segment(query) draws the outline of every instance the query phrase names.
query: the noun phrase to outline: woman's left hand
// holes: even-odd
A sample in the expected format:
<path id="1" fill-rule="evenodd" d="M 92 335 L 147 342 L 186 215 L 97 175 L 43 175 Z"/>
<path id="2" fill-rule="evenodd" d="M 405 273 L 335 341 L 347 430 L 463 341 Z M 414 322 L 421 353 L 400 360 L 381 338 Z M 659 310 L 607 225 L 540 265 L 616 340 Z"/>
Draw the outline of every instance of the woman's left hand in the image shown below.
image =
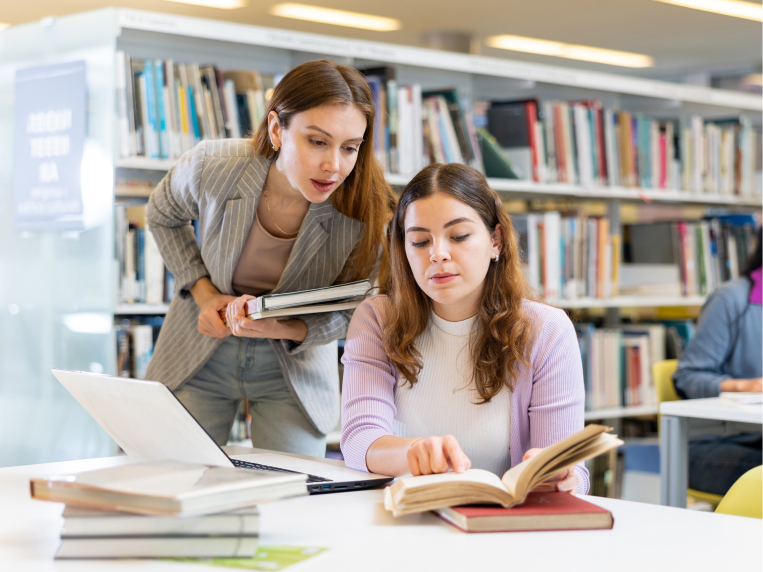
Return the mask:
<path id="1" fill-rule="evenodd" d="M 534 490 L 539 492 L 544 491 L 552 491 L 567 492 L 574 495 L 579 482 L 579 478 L 573 466 L 558 473 L 543 483 L 539 484 Z M 528 459 L 537 454 L 543 449 L 539 448 L 532 448 L 525 452 L 523 457 L 523 461 Z"/>
<path id="2" fill-rule="evenodd" d="M 305 339 L 307 332 L 307 328 L 304 322 L 296 319 L 280 321 L 275 318 L 265 318 L 254 321 L 246 316 L 246 303 L 254 298 L 253 296 L 243 295 L 228 304 L 225 314 L 225 320 L 233 335 L 240 337 L 277 339 L 285 339 L 292 340 L 298 343 Z"/>

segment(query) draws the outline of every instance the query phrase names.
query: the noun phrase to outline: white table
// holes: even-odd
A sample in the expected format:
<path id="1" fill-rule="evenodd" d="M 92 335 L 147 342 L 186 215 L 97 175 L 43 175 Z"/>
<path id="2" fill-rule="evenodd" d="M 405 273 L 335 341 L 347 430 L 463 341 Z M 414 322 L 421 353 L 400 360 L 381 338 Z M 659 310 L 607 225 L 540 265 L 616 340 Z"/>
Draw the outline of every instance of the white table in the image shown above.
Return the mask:
<path id="1" fill-rule="evenodd" d="M 688 487 L 688 443 L 689 433 L 692 428 L 700 426 L 704 432 L 731 432 L 727 424 L 753 424 L 759 427 L 763 422 L 763 405 L 741 405 L 719 398 L 707 398 L 665 402 L 660 404 L 659 411 L 661 415 L 660 445 L 661 503 L 666 506 L 685 507 Z"/>
<path id="2" fill-rule="evenodd" d="M 295 572 L 394 571 L 420 571 L 563 570 L 567 572 L 601 570 L 634 571 L 683 570 L 700 571 L 763 569 L 761 546 L 763 524 L 761 520 L 591 497 L 587 499 L 612 511 L 615 518 L 614 530 L 600 531 L 464 534 L 429 513 L 395 519 L 383 509 L 381 490 L 371 490 L 290 499 L 261 506 L 261 544 L 329 547 L 328 551 L 289 569 Z M 11 572 L 135 570 L 173 572 L 199 572 L 225 569 L 150 560 L 53 561 L 62 522 L 62 505 L 30 500 L 28 490 L 28 478 L 107 467 L 129 462 L 124 456 L 0 469 L 0 570 Z"/>

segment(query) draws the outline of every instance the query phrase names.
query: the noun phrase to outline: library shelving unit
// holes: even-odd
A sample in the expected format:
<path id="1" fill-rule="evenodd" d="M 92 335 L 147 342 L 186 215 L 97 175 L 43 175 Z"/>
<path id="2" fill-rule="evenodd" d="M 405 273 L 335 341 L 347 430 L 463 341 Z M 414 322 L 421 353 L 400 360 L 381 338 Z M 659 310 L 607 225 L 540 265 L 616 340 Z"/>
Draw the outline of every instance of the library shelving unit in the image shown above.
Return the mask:
<path id="1" fill-rule="evenodd" d="M 536 97 L 563 100 L 597 99 L 610 108 L 645 112 L 656 118 L 747 116 L 758 128 L 761 123 L 761 98 L 753 95 L 581 70 L 462 54 L 117 8 L 105 9 L 12 27 L 0 33 L 0 142 L 4 149 L 13 149 L 13 78 L 17 69 L 85 60 L 88 98 L 87 137 L 113 157 L 112 178 L 101 183 L 113 211 L 115 179 L 134 177 L 155 181 L 174 161 L 120 157 L 116 127 L 116 51 L 121 50 L 135 59 L 162 58 L 183 62 L 212 63 L 222 69 L 253 69 L 269 75 L 283 74 L 294 66 L 313 59 L 326 58 L 357 67 L 394 66 L 399 85 L 418 83 L 424 90 L 455 86 L 469 100 Z M 4 246 L 0 258 L 2 276 L 25 276 L 26 280 L 4 281 L 0 290 L 0 313 L 12 310 L 0 322 L 0 335 L 11 343 L 0 343 L 0 420 L 18 422 L 13 431 L 0 431 L 0 457 L 13 465 L 111 453 L 113 445 L 49 374 L 52 367 L 116 373 L 114 316 L 166 313 L 166 305 L 122 305 L 117 302 L 118 280 L 114 257 L 114 220 L 82 232 L 19 233 L 13 230 L 12 153 L 0 153 L 0 239 Z M 760 197 L 717 196 L 676 191 L 547 184 L 510 180 L 490 180 L 492 187 L 508 199 L 558 198 L 606 202 L 612 228 L 618 228 L 620 202 L 697 205 L 732 211 L 760 208 Z M 619 306 L 700 305 L 702 298 L 639 299 L 622 297 L 609 300 L 587 299 L 558 302 L 566 308 L 600 307 L 613 314 Z M 390 183 L 399 187 L 408 181 L 406 176 L 389 175 Z M 25 439 L 18 437 L 25 422 L 30 428 Z M 55 443 L 53 451 L 39 449 L 42 444 Z M 65 432 L 55 422 L 67 419 Z M 51 421 L 41 429 L 39 419 Z M 611 411 L 612 418 L 624 412 Z"/>

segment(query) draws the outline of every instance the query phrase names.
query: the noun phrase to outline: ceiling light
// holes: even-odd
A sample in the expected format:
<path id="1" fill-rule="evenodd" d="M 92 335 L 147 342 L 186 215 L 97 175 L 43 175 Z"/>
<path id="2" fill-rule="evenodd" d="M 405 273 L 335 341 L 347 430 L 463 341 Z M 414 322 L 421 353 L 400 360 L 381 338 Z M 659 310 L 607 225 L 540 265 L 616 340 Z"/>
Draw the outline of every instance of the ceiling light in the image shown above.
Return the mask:
<path id="1" fill-rule="evenodd" d="M 301 4 L 287 3 L 273 5 L 270 11 L 270 15 L 322 23 L 378 31 L 391 31 L 400 29 L 402 26 L 400 21 L 396 19 L 340 10 L 319 7 Z"/>
<path id="2" fill-rule="evenodd" d="M 245 7 L 247 4 L 247 0 L 165 0 L 172 2 L 222 9 L 235 9 Z"/>
<path id="3" fill-rule="evenodd" d="M 9 23 L 0 22 L 0 30 L 3 30 L 11 26 L 11 24 Z"/>
<path id="4" fill-rule="evenodd" d="M 657 1 L 669 4 L 735 17 L 757 21 L 763 21 L 763 4 L 736 0 L 655 0 Z"/>
<path id="5" fill-rule="evenodd" d="M 580 45 L 569 44 L 546 40 L 510 35 L 489 36 L 485 41 L 487 45 L 491 47 L 509 50 L 606 64 L 633 68 L 649 67 L 654 64 L 653 58 L 645 55 Z"/>

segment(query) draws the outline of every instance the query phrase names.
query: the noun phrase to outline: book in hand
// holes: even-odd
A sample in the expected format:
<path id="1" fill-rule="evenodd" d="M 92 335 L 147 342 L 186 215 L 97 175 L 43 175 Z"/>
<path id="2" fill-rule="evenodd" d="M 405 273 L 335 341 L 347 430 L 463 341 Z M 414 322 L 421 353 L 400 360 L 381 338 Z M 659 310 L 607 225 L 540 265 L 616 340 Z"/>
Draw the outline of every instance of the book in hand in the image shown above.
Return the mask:
<path id="1" fill-rule="evenodd" d="M 471 469 L 459 474 L 452 472 L 401 478 L 384 490 L 384 507 L 397 516 L 459 505 L 493 503 L 507 508 L 523 503 L 533 489 L 562 470 L 618 447 L 624 443 L 614 435 L 608 433 L 612 428 L 594 424 L 590 424 L 582 430 L 543 449 L 537 454 L 507 471 L 501 478 L 490 472 L 478 469 Z"/>
<path id="2" fill-rule="evenodd" d="M 355 282 L 295 292 L 263 295 L 248 301 L 246 313 L 250 319 L 259 319 L 271 317 L 282 317 L 306 314 L 338 311 L 356 308 L 362 301 L 366 293 L 372 288 L 368 279 Z"/>
<path id="3" fill-rule="evenodd" d="M 466 532 L 508 532 L 531 531 L 569 530 L 611 529 L 615 521 L 611 513 L 605 509 L 566 492 L 531 492 L 521 505 L 508 508 L 489 506 L 461 506 L 438 508 L 435 512 L 443 519 Z"/>
<path id="4" fill-rule="evenodd" d="M 31 497 L 35 499 L 112 510 L 152 515 L 179 516 L 208 514 L 243 508 L 265 501 L 307 494 L 306 475 L 247 470 L 231 467 L 215 467 L 167 460 L 130 464 L 69 475 L 30 479 Z"/>

